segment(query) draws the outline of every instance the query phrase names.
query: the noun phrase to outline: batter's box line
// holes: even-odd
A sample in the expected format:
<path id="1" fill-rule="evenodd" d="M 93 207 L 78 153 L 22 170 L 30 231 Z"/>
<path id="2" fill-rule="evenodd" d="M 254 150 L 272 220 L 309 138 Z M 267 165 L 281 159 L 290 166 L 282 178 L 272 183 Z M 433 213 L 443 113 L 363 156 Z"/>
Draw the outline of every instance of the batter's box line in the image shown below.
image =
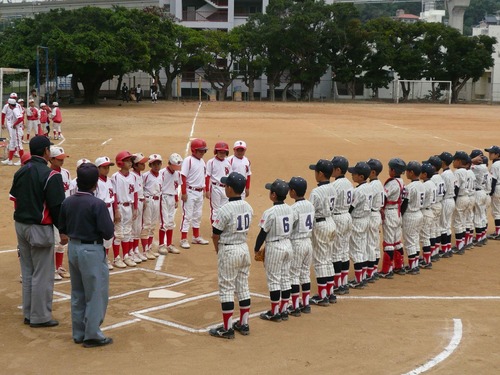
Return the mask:
<path id="1" fill-rule="evenodd" d="M 139 319 L 152 322 L 183 330 L 192 333 L 203 333 L 220 325 L 220 323 L 197 329 L 167 320 L 151 317 L 145 314 L 170 308 L 194 301 L 195 301 L 219 295 L 219 290 L 205 294 L 191 297 L 170 303 L 145 309 L 129 313 Z M 268 296 L 257 293 L 251 293 L 249 294 L 254 297 L 269 299 Z M 256 317 L 266 310 L 249 314 L 249 318 Z M 128 320 L 130 325 L 136 321 Z M 111 328 L 107 327 L 105 328 L 109 329 Z"/>

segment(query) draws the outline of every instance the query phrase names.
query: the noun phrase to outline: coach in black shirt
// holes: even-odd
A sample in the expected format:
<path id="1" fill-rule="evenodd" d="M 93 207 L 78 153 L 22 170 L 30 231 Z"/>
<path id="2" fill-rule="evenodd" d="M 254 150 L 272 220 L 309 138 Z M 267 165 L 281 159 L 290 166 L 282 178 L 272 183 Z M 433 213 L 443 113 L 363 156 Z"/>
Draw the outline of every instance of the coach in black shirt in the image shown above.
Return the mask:
<path id="1" fill-rule="evenodd" d="M 107 345 L 112 343 L 112 339 L 104 336 L 100 328 L 105 316 L 108 302 L 109 286 L 109 275 L 103 243 L 103 239 L 108 240 L 112 238 L 114 233 L 114 224 L 110 217 L 106 204 L 92 194 L 96 188 L 99 174 L 98 169 L 94 164 L 86 163 L 77 169 L 77 178 L 78 192 L 66 199 L 61 208 L 59 232 L 69 237 L 68 255 L 71 278 L 71 299 L 72 335 L 75 343 L 81 343 L 87 348 Z"/>
<path id="2" fill-rule="evenodd" d="M 29 147 L 32 157 L 26 164 L 15 173 L 10 193 L 11 198 L 15 203 L 14 218 L 19 250 L 22 276 L 22 295 L 24 322 L 34 328 L 58 326 L 58 321 L 52 319 L 52 308 L 54 281 L 54 234 L 53 225 L 58 227 L 59 211 L 65 196 L 61 175 L 47 166 L 50 154 L 50 141 L 44 136 L 35 136 L 30 141 Z"/>

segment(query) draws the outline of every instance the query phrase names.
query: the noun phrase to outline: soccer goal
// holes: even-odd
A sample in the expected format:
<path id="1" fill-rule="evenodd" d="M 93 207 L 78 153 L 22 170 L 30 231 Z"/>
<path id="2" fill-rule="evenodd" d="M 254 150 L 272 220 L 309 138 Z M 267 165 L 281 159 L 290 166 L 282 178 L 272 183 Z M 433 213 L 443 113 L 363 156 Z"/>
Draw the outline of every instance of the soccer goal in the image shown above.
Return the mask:
<path id="1" fill-rule="evenodd" d="M 29 69 L 5 68 L 0 68 L 0 97 L 2 104 L 6 102 L 11 92 L 16 92 L 19 98 L 24 99 L 27 105 L 30 83 L 30 73 Z"/>
<path id="2" fill-rule="evenodd" d="M 451 81 L 421 80 L 396 80 L 393 92 L 395 93 L 394 101 L 397 103 L 403 102 L 426 102 L 451 104 Z"/>

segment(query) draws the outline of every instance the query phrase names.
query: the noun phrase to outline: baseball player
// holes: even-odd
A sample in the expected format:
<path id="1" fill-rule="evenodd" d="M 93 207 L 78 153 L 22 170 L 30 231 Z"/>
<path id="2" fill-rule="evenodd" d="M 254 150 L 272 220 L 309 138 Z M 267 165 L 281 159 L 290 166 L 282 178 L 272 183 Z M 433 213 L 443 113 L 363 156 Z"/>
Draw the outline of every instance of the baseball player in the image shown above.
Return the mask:
<path id="1" fill-rule="evenodd" d="M 249 159 L 245 156 L 247 148 L 246 142 L 239 140 L 234 143 L 233 150 L 234 154 L 228 157 L 228 161 L 231 166 L 231 171 L 241 173 L 246 179 L 246 185 L 245 190 L 242 195 L 242 200 L 249 196 L 250 190 L 251 169 L 251 165 Z"/>
<path id="2" fill-rule="evenodd" d="M 420 242 L 422 246 L 422 251 L 423 259 L 419 261 L 420 268 L 428 269 L 432 269 L 432 247 L 433 243 L 431 241 L 432 233 L 432 228 L 436 223 L 435 211 L 433 208 L 436 202 L 438 191 L 436 184 L 431 180 L 435 172 L 435 168 L 429 163 L 424 162 L 421 166 L 420 180 L 422 180 L 425 194 L 421 211 L 423 216 L 422 226 L 420 233 Z"/>
<path id="3" fill-rule="evenodd" d="M 227 143 L 223 142 L 216 142 L 214 149 L 214 157 L 209 160 L 206 164 L 206 171 L 205 188 L 209 195 L 211 212 L 210 215 L 211 224 L 214 222 L 218 208 L 227 202 L 227 198 L 225 194 L 225 186 L 220 182 L 222 177 L 226 177 L 230 174 L 231 166 L 227 158 L 229 151 L 229 147 Z"/>
<path id="4" fill-rule="evenodd" d="M 465 231 L 464 248 L 467 249 L 471 249 L 474 245 L 473 246 L 474 232 L 474 214 L 476 183 L 475 185 L 476 177 L 474 173 L 471 168 L 472 164 L 471 158 L 469 156 L 469 161 L 465 167 L 467 174 L 467 179 L 468 183 L 467 185 L 469 200 L 468 206 L 466 210 L 465 218 L 466 232 Z"/>
<path id="5" fill-rule="evenodd" d="M 435 262 L 440 260 L 439 253 L 441 245 L 441 234 L 442 230 L 441 225 L 441 217 L 443 209 L 442 203 L 445 195 L 445 183 L 441 175 L 438 173 L 442 165 L 441 159 L 436 154 L 427 160 L 422 162 L 431 164 L 434 168 L 434 173 L 431 178 L 432 182 L 436 185 L 436 197 L 435 201 L 431 206 L 431 210 L 433 211 L 434 219 L 433 224 L 432 222 L 430 232 L 431 256 L 431 261 Z"/>
<path id="6" fill-rule="evenodd" d="M 492 179 L 491 186 L 491 191 L 488 193 L 491 198 L 491 212 L 494 220 L 495 226 L 495 232 L 487 237 L 494 240 L 500 240 L 500 187 L 496 187 L 500 180 L 500 146 L 492 146 L 484 150 L 489 153 L 488 157 L 492 162 L 490 169 Z"/>
<path id="7" fill-rule="evenodd" d="M 131 173 L 135 175 L 136 179 L 136 190 L 138 197 L 137 214 L 132 223 L 132 237 L 133 245 L 129 252 L 133 261 L 137 264 L 147 260 L 147 257 L 142 254 L 149 250 L 149 242 L 147 238 L 141 240 L 141 244 L 143 248 L 143 252 L 140 252 L 139 247 L 139 239 L 140 241 L 143 225 L 143 214 L 145 202 L 143 183 L 142 173 L 145 169 L 145 164 L 149 159 L 141 153 L 136 153 L 132 155 L 132 168 Z"/>
<path id="8" fill-rule="evenodd" d="M 355 166 L 347 169 L 352 175 L 353 182 L 358 184 L 353 193 L 349 210 L 352 220 L 352 230 L 349 241 L 349 254 L 354 264 L 355 279 L 349 283 L 349 288 L 362 289 L 367 284 L 366 279 L 368 267 L 368 255 L 367 251 L 368 231 L 371 212 L 373 193 L 372 186 L 366 182 L 371 172 L 370 166 L 365 162 L 358 162 Z"/>
<path id="9" fill-rule="evenodd" d="M 178 189 L 182 182 L 180 171 L 182 164 L 182 158 L 178 153 L 174 153 L 169 156 L 168 166 L 160 172 L 162 177 L 161 184 L 162 193 L 161 194 L 162 198 L 161 203 L 161 220 L 159 232 L 159 246 L 158 250 L 159 254 L 166 255 L 169 253 L 178 254 L 181 252 L 172 244 L 173 230 L 175 227 L 175 221 L 174 221 L 176 210 L 178 207 Z M 165 244 L 165 238 L 166 240 L 166 247 Z"/>
<path id="10" fill-rule="evenodd" d="M 182 183 L 181 188 L 181 198 L 183 202 L 183 216 L 181 224 L 181 236 L 180 247 L 188 250 L 190 247 L 187 237 L 188 230 L 192 225 L 193 231 L 192 243 L 195 244 L 207 245 L 209 242 L 200 236 L 200 228 L 202 213 L 204 195 L 206 194 L 205 186 L 206 166 L 203 157 L 208 149 L 206 143 L 203 139 L 193 139 L 191 142 L 191 149 L 192 155 L 185 158 L 182 163 L 181 172 Z"/>
<path id="11" fill-rule="evenodd" d="M 312 259 L 312 243 L 311 238 L 314 224 L 315 208 L 312 203 L 304 198 L 307 188 L 307 181 L 301 177 L 292 177 L 288 183 L 290 189 L 289 196 L 296 201 L 291 207 L 294 215 L 293 217 L 292 232 L 290 238 L 292 245 L 292 256 L 290 269 L 291 279 L 291 297 L 292 301 L 290 309 L 290 314 L 297 317 L 301 315 L 301 310 L 308 314 L 310 311 L 309 301 L 310 297 L 310 270 Z M 299 302 L 300 289 L 302 286 L 302 307 Z M 307 306 L 304 302 L 307 301 Z"/>
<path id="12" fill-rule="evenodd" d="M 485 186 L 486 196 L 486 209 L 487 213 L 488 211 L 491 207 L 491 197 L 489 193 L 492 189 L 492 176 L 490 172 L 488 174 L 486 180 Z M 488 224 L 488 220 L 486 218 L 486 225 L 484 229 L 484 233 L 482 241 L 482 245 L 486 244 L 488 240 L 487 235 Z M 482 158 L 482 162 L 486 167 L 489 171 L 488 166 L 488 164 L 489 160 L 487 156 L 483 156 Z"/>
<path id="13" fill-rule="evenodd" d="M 441 176 L 445 184 L 444 191 L 444 195 L 442 203 L 442 210 L 440 226 L 442 231 L 441 240 L 441 246 L 440 257 L 444 258 L 448 258 L 452 256 L 451 247 L 452 221 L 452 217 L 455 210 L 455 201 L 456 193 L 455 188 L 457 184 L 457 178 L 449 166 L 453 163 L 453 156 L 448 152 L 442 152 L 439 156 L 442 162 L 443 171 Z"/>
<path id="14" fill-rule="evenodd" d="M 69 196 L 71 196 L 75 194 L 78 190 L 77 183 L 77 179 L 76 177 L 72 179 L 71 180 L 69 184 Z M 76 163 L 76 171 L 78 171 L 78 168 L 82 165 L 86 163 L 92 163 L 89 159 L 83 158 L 81 159 L 79 159 Z"/>
<path id="15" fill-rule="evenodd" d="M 310 303 L 320 306 L 329 306 L 330 300 L 327 288 L 327 282 L 334 274 L 334 269 L 332 261 L 332 248 L 331 244 L 334 238 L 336 226 L 333 219 L 334 201 L 337 194 L 330 182 L 330 178 L 333 171 L 333 165 L 330 160 L 320 159 L 317 163 L 309 166 L 310 169 L 315 171 L 315 178 L 318 184 L 311 192 L 309 200 L 313 205 L 315 209 L 315 221 L 313 226 L 312 237 L 313 250 L 312 261 L 315 272 L 318 290 L 318 294 L 314 296 L 308 301 L 303 301 L 304 307 Z M 301 312 L 308 312 L 305 309 Z"/>
<path id="16" fill-rule="evenodd" d="M 270 190 L 269 197 L 273 204 L 273 206 L 264 212 L 260 221 L 259 225 L 261 229 L 256 240 L 254 249 L 257 253 L 261 248 L 265 240 L 265 258 L 264 263 L 271 303 L 271 310 L 260 314 L 260 319 L 276 322 L 280 322 L 283 320 L 288 320 L 288 303 L 291 295 L 290 272 L 292 245 L 290 241 L 293 219 L 293 212 L 290 206 L 284 202 L 289 190 L 288 184 L 282 180 L 278 179 L 273 182 L 265 185 L 266 189 Z"/>
<path id="17" fill-rule="evenodd" d="M 142 175 L 144 194 L 145 199 L 143 213 L 143 220 L 141 236 L 141 240 L 143 248 L 143 258 L 152 260 L 156 258 L 151 251 L 155 229 L 158 225 L 160 220 L 161 185 L 162 179 L 160 172 L 162 164 L 162 157 L 158 154 L 150 154 L 148 163 L 150 170 Z"/>
<path id="18" fill-rule="evenodd" d="M 36 108 L 34 99 L 29 99 L 29 106 L 26 108 L 27 122 L 26 141 L 29 142 L 31 131 L 34 131 L 35 135 L 43 135 L 40 124 L 39 117 L 39 112 L 38 108 Z"/>
<path id="19" fill-rule="evenodd" d="M 225 184 L 225 194 L 228 198 L 228 202 L 221 206 L 212 227 L 212 237 L 218 260 L 218 277 L 219 293 L 223 318 L 223 325 L 208 331 L 211 336 L 230 339 L 234 338 L 234 330 L 239 331 L 243 335 L 248 335 L 250 331 L 248 321 L 249 317 L 251 300 L 248 283 L 249 272 L 251 263 L 247 239 L 248 232 L 253 216 L 253 209 L 247 202 L 241 199 L 241 195 L 246 185 L 246 180 L 244 176 L 236 172 L 232 172 L 229 176 L 221 178 L 221 183 Z M 232 323 L 232 319 L 234 308 L 234 292 L 239 300 L 240 320 Z"/>
<path id="20" fill-rule="evenodd" d="M 70 196 L 70 190 L 71 176 L 69 171 L 63 167 L 65 159 L 70 156 L 67 155 L 62 147 L 54 146 L 50 146 L 50 158 L 49 160 L 51 169 L 55 170 L 61 174 L 66 198 Z M 63 266 L 64 253 L 67 248 L 67 245 L 60 245 L 61 240 L 58 229 L 54 226 L 55 244 L 54 248 L 55 254 L 55 280 L 60 280 L 63 278 L 70 278 L 70 274 Z"/>
<path id="21" fill-rule="evenodd" d="M 46 137 L 50 138 L 50 124 L 49 111 L 50 111 L 48 107 L 45 103 L 41 103 L 40 106 L 40 111 L 39 118 L 40 124 L 42 128 L 42 131 Z"/>
<path id="22" fill-rule="evenodd" d="M 97 157 L 95 163 L 99 172 L 99 176 L 96 189 L 94 195 L 105 203 L 112 221 L 116 223 L 117 222 L 115 214 L 115 210 L 118 210 L 118 206 L 114 205 L 115 199 L 115 195 L 112 182 L 110 178 L 108 178 L 110 167 L 115 165 L 108 156 Z M 109 251 L 113 244 L 113 240 L 112 238 L 108 240 L 104 240 L 103 245 L 105 249 L 108 270 L 113 270 L 114 268 L 108 257 Z"/>
<path id="23" fill-rule="evenodd" d="M 408 261 L 408 268 L 404 269 L 404 263 L 403 258 L 395 266 L 394 273 L 401 275 L 408 273 L 414 275 L 419 274 L 419 263 L 420 244 L 419 237 L 423 223 L 423 216 L 422 212 L 425 196 L 425 189 L 419 178 L 422 169 L 420 163 L 416 161 L 409 161 L 406 167 L 406 176 L 411 182 L 406 185 L 403 197 L 403 201 L 401 206 L 402 218 L 403 243 L 407 253 Z"/>
<path id="24" fill-rule="evenodd" d="M 113 265 L 118 268 L 123 268 L 127 266 L 132 267 L 136 265 L 129 253 L 133 251 L 132 228 L 132 222 L 137 218 L 138 197 L 137 188 L 136 175 L 130 172 L 132 168 L 132 159 L 133 155 L 127 151 L 121 151 L 116 155 L 115 160 L 116 164 L 120 170 L 114 173 L 111 179 L 115 195 L 115 199 L 114 206 L 118 209 L 115 209 L 115 231 L 113 244 L 114 260 Z M 122 246 L 123 260 L 120 256 L 120 245 Z"/>
<path id="25" fill-rule="evenodd" d="M 344 157 L 340 156 L 336 156 L 332 159 L 333 169 L 332 176 L 334 180 L 331 184 L 336 194 L 334 197 L 333 219 L 335 223 L 336 230 L 332 245 L 332 261 L 334 268 L 334 277 L 328 279 L 327 283 L 328 293 L 331 303 L 335 303 L 336 298 L 333 291 L 336 289 L 339 294 L 347 294 L 349 291 L 348 277 L 350 264 L 349 259 L 349 244 L 352 227 L 352 218 L 349 212 L 353 197 L 353 185 L 345 176 L 348 170 L 348 160 Z"/>
<path id="26" fill-rule="evenodd" d="M 50 119 L 52 120 L 53 124 L 53 129 L 54 139 L 57 140 L 61 138 L 62 136 L 61 130 L 62 120 L 62 116 L 61 111 L 59 107 L 59 103 L 55 101 L 52 104 L 52 109 L 50 113 Z"/>
<path id="27" fill-rule="evenodd" d="M 368 256 L 368 261 L 367 282 L 374 282 L 379 278 L 378 273 L 378 265 L 380 257 L 380 228 L 382 221 L 380 212 L 384 204 L 385 198 L 384 188 L 378 177 L 383 169 L 382 163 L 377 159 L 371 159 L 366 162 L 370 166 L 371 170 L 369 178 L 372 191 L 372 200 L 371 215 L 368 228 L 367 250 Z"/>
<path id="28" fill-rule="evenodd" d="M 389 174 L 390 178 L 384 183 L 384 189 L 386 198 L 382 212 L 383 242 L 384 257 L 381 271 L 378 275 L 382 278 L 392 279 L 394 274 L 394 262 L 396 267 L 401 269 L 403 266 L 403 251 L 401 242 L 402 230 L 401 208 L 404 189 L 404 184 L 401 175 L 406 169 L 406 164 L 401 158 L 394 158 L 389 161 Z"/>
<path id="29" fill-rule="evenodd" d="M 455 175 L 457 180 L 457 184 L 455 188 L 456 198 L 455 212 L 453 218 L 453 226 L 455 231 L 456 247 L 452 249 L 453 253 L 461 255 L 464 254 L 465 238 L 466 231 L 467 211 L 469 207 L 469 191 L 473 181 L 472 180 L 466 169 L 467 164 L 470 163 L 470 157 L 465 151 L 457 151 L 453 157 L 453 166 L 455 169 Z"/>
<path id="30" fill-rule="evenodd" d="M 487 188 L 489 177 L 489 172 L 487 167 L 483 162 L 483 152 L 480 150 L 473 150 L 470 155 L 473 164 L 472 164 L 471 169 L 475 176 L 475 203 L 473 211 L 474 220 L 475 236 L 474 245 L 480 247 L 482 246 L 486 237 L 487 215 Z M 481 158 L 477 158 L 477 156 L 481 156 Z"/>
<path id="31" fill-rule="evenodd" d="M 9 134 L 8 154 L 8 158 L 0 163 L 11 166 L 13 165 L 17 166 L 21 165 L 21 161 L 15 162 L 12 161 L 15 153 L 18 152 L 21 158 L 24 152 L 22 142 L 23 134 L 24 134 L 22 125 L 24 120 L 24 116 L 21 108 L 16 101 L 17 95 L 18 94 L 12 93 L 7 103 L 2 110 L 2 128 L 7 129 Z"/>

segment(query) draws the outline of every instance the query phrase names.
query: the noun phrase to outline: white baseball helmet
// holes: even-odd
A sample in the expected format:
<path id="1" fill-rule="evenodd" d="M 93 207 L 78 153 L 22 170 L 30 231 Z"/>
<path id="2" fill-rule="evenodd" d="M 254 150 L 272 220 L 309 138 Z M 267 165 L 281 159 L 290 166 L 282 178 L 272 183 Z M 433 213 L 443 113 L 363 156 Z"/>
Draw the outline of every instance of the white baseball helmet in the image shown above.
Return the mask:
<path id="1" fill-rule="evenodd" d="M 239 140 L 234 143 L 233 149 L 242 148 L 246 150 L 247 148 L 247 146 L 245 142 L 241 140 Z"/>
<path id="2" fill-rule="evenodd" d="M 176 165 L 180 166 L 181 165 L 183 160 L 182 157 L 178 154 L 176 153 L 174 153 L 170 155 L 169 159 L 169 163 L 172 165 Z"/>
<path id="3" fill-rule="evenodd" d="M 11 105 L 15 105 L 17 104 L 16 99 L 12 98 L 9 98 L 8 100 L 8 104 Z"/>
<path id="4" fill-rule="evenodd" d="M 82 164 L 87 163 L 91 163 L 91 161 L 87 159 L 83 158 L 79 160 L 78 160 L 76 164 L 76 168 L 78 169 Z"/>
<path id="5" fill-rule="evenodd" d="M 97 167 L 104 166 L 114 166 L 115 164 L 111 161 L 109 157 L 105 156 L 101 157 L 99 157 L 95 160 L 95 164 Z"/>
<path id="6" fill-rule="evenodd" d="M 15 99 L 17 99 L 18 95 L 17 97 L 17 93 L 13 92 L 12 92 L 9 97 Z"/>
<path id="7" fill-rule="evenodd" d="M 52 103 L 52 105 L 56 107 L 59 106 L 59 103 L 55 101 L 55 102 Z"/>
<path id="8" fill-rule="evenodd" d="M 162 161 L 162 158 L 160 154 L 151 154 L 149 157 L 149 163 L 151 163 L 155 161 Z"/>

